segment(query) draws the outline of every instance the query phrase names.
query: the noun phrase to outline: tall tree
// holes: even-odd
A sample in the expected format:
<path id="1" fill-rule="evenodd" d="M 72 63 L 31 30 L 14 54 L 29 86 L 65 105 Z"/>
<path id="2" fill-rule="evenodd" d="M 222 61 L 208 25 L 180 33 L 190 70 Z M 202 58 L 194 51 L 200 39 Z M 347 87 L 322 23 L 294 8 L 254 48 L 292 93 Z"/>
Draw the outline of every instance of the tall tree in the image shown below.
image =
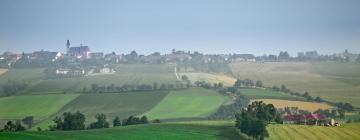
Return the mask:
<path id="1" fill-rule="evenodd" d="M 98 121 L 90 124 L 90 129 L 103 128 L 109 128 L 109 124 L 106 119 L 106 115 L 104 114 L 97 114 L 95 117 L 97 120 Z"/>

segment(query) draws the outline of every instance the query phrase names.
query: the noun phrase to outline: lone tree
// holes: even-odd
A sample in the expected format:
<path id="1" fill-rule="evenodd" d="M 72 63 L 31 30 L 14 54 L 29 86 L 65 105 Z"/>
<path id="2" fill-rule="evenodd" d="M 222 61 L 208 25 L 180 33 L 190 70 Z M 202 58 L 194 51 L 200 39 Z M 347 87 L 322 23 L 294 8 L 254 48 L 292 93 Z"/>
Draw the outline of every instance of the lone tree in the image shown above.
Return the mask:
<path id="1" fill-rule="evenodd" d="M 104 114 L 97 114 L 95 117 L 97 120 L 98 121 L 90 124 L 90 129 L 103 128 L 109 128 L 109 124 L 106 120 L 106 115 Z"/>
<path id="2" fill-rule="evenodd" d="M 260 102 L 256 101 L 251 104 L 245 109 L 242 109 L 240 113 L 235 114 L 236 120 L 236 127 L 242 132 L 255 139 L 258 139 L 263 140 L 264 138 L 269 136 L 267 131 L 266 128 L 267 124 L 271 122 L 272 121 L 281 122 L 275 119 L 277 119 L 277 115 L 276 108 L 271 104 L 266 104 L 261 101 Z"/>

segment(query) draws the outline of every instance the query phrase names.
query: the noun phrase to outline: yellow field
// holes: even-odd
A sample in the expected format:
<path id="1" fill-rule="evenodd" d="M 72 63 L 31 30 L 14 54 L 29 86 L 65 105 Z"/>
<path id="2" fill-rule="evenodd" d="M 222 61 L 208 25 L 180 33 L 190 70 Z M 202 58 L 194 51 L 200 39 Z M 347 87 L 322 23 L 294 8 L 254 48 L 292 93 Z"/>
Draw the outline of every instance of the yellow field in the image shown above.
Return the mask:
<path id="1" fill-rule="evenodd" d="M 0 69 L 0 75 L 5 74 L 8 70 L 9 69 Z"/>
<path id="2" fill-rule="evenodd" d="M 263 101 L 265 103 L 269 104 L 273 104 L 276 108 L 293 107 L 298 107 L 300 109 L 310 111 L 312 112 L 317 110 L 320 109 L 328 109 L 333 108 L 330 105 L 323 103 L 308 102 L 300 101 L 281 100 L 278 99 L 257 99 L 255 100 L 251 100 L 251 102 L 256 101 Z"/>
<path id="3" fill-rule="evenodd" d="M 303 93 L 304 91 L 308 91 L 311 96 L 319 96 L 322 98 L 332 101 L 339 102 L 348 102 L 360 108 L 360 65 L 352 63 L 333 63 L 329 62 L 315 63 L 293 62 L 269 62 L 263 63 L 243 62 L 241 63 L 234 63 L 230 64 L 234 77 L 243 79 L 247 78 L 255 80 L 262 80 L 265 86 L 271 86 L 284 84 L 290 89 L 294 91 Z"/>
<path id="4" fill-rule="evenodd" d="M 222 83 L 226 86 L 230 86 L 234 84 L 236 80 L 235 78 L 225 75 L 221 74 L 217 74 L 203 73 L 179 73 L 179 75 L 186 75 L 189 79 L 191 82 L 200 81 L 204 81 L 212 83 L 217 83 L 221 82 Z"/>

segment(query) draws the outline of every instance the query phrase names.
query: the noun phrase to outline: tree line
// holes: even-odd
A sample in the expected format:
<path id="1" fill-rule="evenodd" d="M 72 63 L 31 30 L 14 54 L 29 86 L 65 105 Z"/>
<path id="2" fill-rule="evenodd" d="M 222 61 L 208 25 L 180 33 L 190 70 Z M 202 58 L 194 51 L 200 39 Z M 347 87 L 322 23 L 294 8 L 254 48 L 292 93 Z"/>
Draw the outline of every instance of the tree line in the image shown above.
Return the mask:
<path id="1" fill-rule="evenodd" d="M 125 84 L 121 86 L 117 86 L 114 84 L 109 85 L 105 85 L 91 84 L 91 87 L 89 88 L 83 88 L 82 93 L 111 93 L 118 92 L 137 91 L 143 91 L 160 90 L 179 89 L 185 89 L 190 87 L 190 85 L 189 84 L 185 84 L 181 82 L 180 82 L 173 84 L 159 84 L 155 82 L 152 84 L 143 84 L 137 85 Z"/>

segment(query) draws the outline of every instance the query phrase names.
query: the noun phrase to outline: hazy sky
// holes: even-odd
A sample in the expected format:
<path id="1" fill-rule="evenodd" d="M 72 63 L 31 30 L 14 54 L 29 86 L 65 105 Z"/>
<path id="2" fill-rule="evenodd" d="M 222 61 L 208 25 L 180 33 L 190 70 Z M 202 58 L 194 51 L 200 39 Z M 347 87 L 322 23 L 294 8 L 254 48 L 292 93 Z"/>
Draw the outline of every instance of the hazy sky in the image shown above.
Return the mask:
<path id="1" fill-rule="evenodd" d="M 347 48 L 353 52 L 360 53 L 360 0 L 140 0 L 4 0 L 0 0 L 0 52 L 6 51 L 29 52 L 40 49 L 65 52 L 65 40 L 69 39 L 73 45 L 88 45 L 94 51 L 127 53 L 133 50 L 147 54 L 154 51 L 165 52 L 170 52 L 172 48 L 210 53 L 230 53 L 228 52 L 262 54 L 277 53 L 282 50 L 286 50 L 293 54 L 298 51 L 317 50 L 321 53 L 329 53 L 340 52 Z"/>

